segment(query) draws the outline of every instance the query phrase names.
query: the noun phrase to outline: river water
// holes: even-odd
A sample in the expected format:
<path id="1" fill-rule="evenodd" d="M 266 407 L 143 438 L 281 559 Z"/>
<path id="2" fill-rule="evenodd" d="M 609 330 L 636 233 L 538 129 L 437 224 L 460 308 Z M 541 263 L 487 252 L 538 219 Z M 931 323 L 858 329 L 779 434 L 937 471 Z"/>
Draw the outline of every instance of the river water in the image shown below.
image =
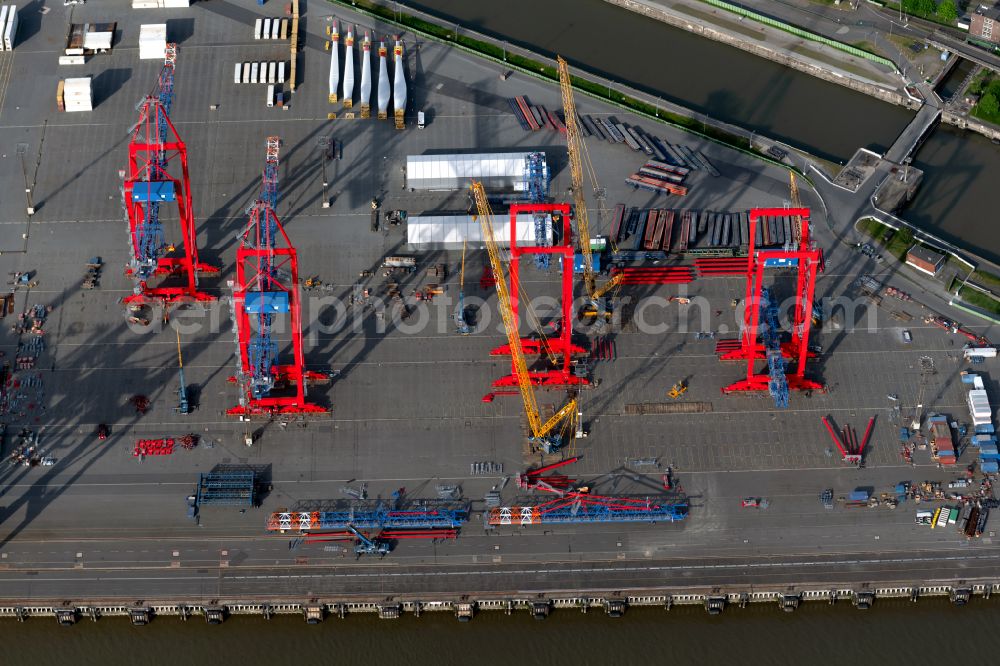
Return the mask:
<path id="1" fill-rule="evenodd" d="M 307 626 L 301 618 L 236 617 L 219 626 L 208 626 L 197 617 L 185 623 L 176 618 L 159 618 L 146 627 L 134 628 L 123 618 L 83 621 L 70 628 L 57 627 L 54 620 L 0 621 L 0 638 L 5 666 L 64 664 L 79 666 L 134 663 L 146 666 L 190 664 L 374 664 L 427 666 L 517 664 L 571 664 L 575 666 L 615 666 L 629 664 L 712 664 L 733 663 L 781 665 L 875 663 L 884 665 L 950 663 L 960 654 L 967 658 L 989 654 L 1000 646 L 996 631 L 1000 618 L 1000 601 L 977 599 L 960 609 L 943 600 L 877 601 L 872 611 L 858 611 L 843 601 L 832 607 L 822 602 L 804 604 L 792 614 L 783 613 L 775 606 L 727 609 L 721 616 L 711 617 L 702 608 L 630 609 L 624 618 L 612 620 L 596 609 L 585 615 L 575 611 L 556 611 L 545 621 L 534 621 L 525 610 L 509 617 L 499 613 L 480 613 L 471 623 L 461 624 L 446 613 L 424 613 L 419 619 L 408 615 L 398 620 L 380 620 L 368 614 Z"/>
<path id="2" fill-rule="evenodd" d="M 912 112 L 650 19 L 599 0 L 505 0 L 501 2 L 470 2 L 466 0 L 416 0 L 405 3 L 459 24 L 548 55 L 559 54 L 589 70 L 733 124 L 759 131 L 833 162 L 846 161 L 859 146 L 882 152 L 898 135 L 913 116 Z M 1000 262 L 1000 234 L 982 233 L 981 220 L 994 203 L 991 174 L 1000 174 L 1000 150 L 978 134 L 942 127 L 929 138 L 916 157 L 914 164 L 925 171 L 925 182 L 903 217 L 960 246 L 968 247 L 988 259 Z"/>

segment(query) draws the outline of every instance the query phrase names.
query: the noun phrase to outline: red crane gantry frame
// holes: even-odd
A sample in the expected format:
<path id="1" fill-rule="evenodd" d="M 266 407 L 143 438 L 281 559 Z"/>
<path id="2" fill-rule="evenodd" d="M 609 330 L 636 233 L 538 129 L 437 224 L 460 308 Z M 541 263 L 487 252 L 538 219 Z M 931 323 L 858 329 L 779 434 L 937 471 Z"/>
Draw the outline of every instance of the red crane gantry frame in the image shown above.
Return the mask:
<path id="1" fill-rule="evenodd" d="M 169 43 L 164 66 L 154 93 L 144 98 L 138 106 L 139 119 L 130 134 L 128 171 L 123 184 L 123 202 L 128 217 L 132 255 L 125 274 L 136 281 L 133 294 L 123 299 L 125 303 L 141 303 L 158 302 L 165 305 L 181 300 L 210 301 L 217 297 L 198 290 L 198 274 L 219 274 L 220 268 L 199 263 L 189 177 L 187 151 L 168 115 L 173 83 L 174 45 Z M 155 267 L 141 274 L 143 235 L 151 223 L 158 224 L 158 208 L 161 204 L 152 196 L 153 184 L 167 182 L 172 184 L 171 200 L 177 205 L 182 243 L 182 248 L 171 247 L 156 248 Z M 175 274 L 181 277 L 181 286 L 149 286 L 148 279 L 154 276 L 162 277 Z M 180 160 L 181 174 L 173 177 L 168 171 L 173 159 Z M 172 249 L 175 256 L 162 256 Z"/>
<path id="2" fill-rule="evenodd" d="M 289 414 L 325 414 L 328 410 L 307 401 L 305 382 L 327 383 L 329 376 L 305 370 L 302 334 L 301 307 L 297 253 L 273 210 L 267 202 L 258 199 L 250 209 L 250 221 L 239 238 L 232 306 L 237 328 L 240 376 L 232 378 L 240 387 L 241 396 L 240 405 L 227 410 L 227 415 L 243 417 L 268 417 Z M 255 397 L 250 381 L 251 367 L 250 347 L 255 334 L 247 307 L 247 294 L 251 292 L 284 292 L 287 297 L 293 360 L 291 364 L 275 364 L 269 368 L 276 384 L 294 387 L 294 395 Z"/>
<path id="3" fill-rule="evenodd" d="M 573 277 L 574 249 L 571 242 L 570 204 L 526 203 L 515 203 L 510 205 L 510 295 L 514 321 L 518 322 L 519 272 L 520 256 L 527 254 L 550 254 L 561 258 L 562 296 L 559 336 L 554 339 L 521 338 L 521 343 L 525 355 L 547 355 L 559 359 L 559 367 L 549 370 L 528 372 L 532 385 L 548 388 L 588 385 L 589 380 L 573 375 L 572 358 L 573 354 L 587 354 L 586 350 L 571 342 L 572 327 Z M 519 246 L 517 242 L 517 217 L 519 213 L 533 214 L 540 213 L 560 213 L 563 225 L 560 243 L 549 246 Z M 492 385 L 496 388 L 518 387 L 518 377 L 512 361 L 511 374 L 495 380 Z M 510 346 L 506 344 L 492 350 L 491 355 L 511 355 Z"/>
<path id="4" fill-rule="evenodd" d="M 764 273 L 768 260 L 795 261 L 796 279 L 795 304 L 792 316 L 791 341 L 782 347 L 783 354 L 793 360 L 794 366 L 787 374 L 789 390 L 826 390 L 823 384 L 805 378 L 806 363 L 810 355 L 808 347 L 813 308 L 816 276 L 823 263 L 822 251 L 811 241 L 809 232 L 810 212 L 809 208 L 754 208 L 749 213 L 749 243 L 746 293 L 743 312 L 744 324 L 739 347 L 721 355 L 722 360 L 747 360 L 746 378 L 723 388 L 722 393 L 769 391 L 770 374 L 756 372 L 757 361 L 765 358 L 765 351 L 758 339 L 760 307 Z M 798 249 L 757 250 L 755 245 L 757 225 L 761 218 L 789 216 L 802 225 Z"/>

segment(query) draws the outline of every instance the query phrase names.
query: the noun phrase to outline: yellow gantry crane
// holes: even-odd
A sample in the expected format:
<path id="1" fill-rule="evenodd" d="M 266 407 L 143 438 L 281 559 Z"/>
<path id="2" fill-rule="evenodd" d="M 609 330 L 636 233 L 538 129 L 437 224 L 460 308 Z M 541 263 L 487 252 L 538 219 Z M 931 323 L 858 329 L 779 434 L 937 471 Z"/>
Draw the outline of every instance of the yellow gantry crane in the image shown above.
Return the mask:
<path id="1" fill-rule="evenodd" d="M 596 276 L 593 269 L 588 212 L 583 183 L 585 167 L 598 200 L 599 207 L 603 206 L 595 171 L 578 125 L 578 119 L 568 64 L 561 56 L 557 56 L 560 85 L 565 122 L 571 178 L 571 185 L 575 208 L 579 249 L 583 257 L 583 268 L 584 282 L 588 295 L 592 302 L 589 310 L 583 313 L 589 316 L 596 315 L 596 301 L 622 282 L 624 275 L 620 273 L 599 288 L 596 284 Z"/>
<path id="2" fill-rule="evenodd" d="M 577 398 L 572 398 L 548 420 L 543 423 L 538 407 L 522 346 L 517 323 L 515 319 L 506 278 L 510 271 L 506 270 L 494 232 L 491 210 L 482 184 L 478 181 L 473 183 L 472 188 L 476 204 L 484 242 L 486 246 L 492 270 L 495 277 L 499 308 L 507 335 L 513 363 L 529 426 L 531 441 L 540 444 L 547 454 L 559 448 L 562 442 L 562 434 L 561 430 L 554 434 L 558 425 L 574 414 L 577 406 Z"/>

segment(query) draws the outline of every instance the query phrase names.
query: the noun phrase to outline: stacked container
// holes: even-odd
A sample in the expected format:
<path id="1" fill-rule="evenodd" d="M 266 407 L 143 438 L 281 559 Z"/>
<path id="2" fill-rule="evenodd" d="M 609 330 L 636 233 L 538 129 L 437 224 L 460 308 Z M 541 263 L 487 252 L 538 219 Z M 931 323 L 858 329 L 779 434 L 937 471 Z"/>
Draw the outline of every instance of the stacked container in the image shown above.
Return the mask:
<path id="1" fill-rule="evenodd" d="M 14 5 L 2 5 L 0 8 L 0 50 L 13 50 L 15 42 L 18 20 L 17 7 Z"/>
<path id="2" fill-rule="evenodd" d="M 92 100 L 92 81 L 91 77 L 82 77 L 80 78 L 68 78 L 61 82 L 62 102 L 61 108 L 68 112 L 91 111 L 93 107 Z"/>
<path id="3" fill-rule="evenodd" d="M 139 45 L 139 59 L 164 59 L 166 48 L 166 23 L 162 24 L 144 24 L 140 26 Z"/>

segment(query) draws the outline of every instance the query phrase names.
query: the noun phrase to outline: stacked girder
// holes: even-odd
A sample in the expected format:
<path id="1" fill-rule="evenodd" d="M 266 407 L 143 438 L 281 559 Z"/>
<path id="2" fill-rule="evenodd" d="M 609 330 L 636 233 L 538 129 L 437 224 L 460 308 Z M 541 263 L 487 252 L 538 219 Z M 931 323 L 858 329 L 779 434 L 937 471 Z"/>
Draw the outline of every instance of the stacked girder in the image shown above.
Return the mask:
<path id="1" fill-rule="evenodd" d="M 558 497 L 548 501 L 493 508 L 487 513 L 487 523 L 492 526 L 572 523 L 623 522 L 674 522 L 683 520 L 688 516 L 689 506 L 686 500 L 663 501 L 646 497 L 607 497 L 578 492 L 567 492 Z"/>

